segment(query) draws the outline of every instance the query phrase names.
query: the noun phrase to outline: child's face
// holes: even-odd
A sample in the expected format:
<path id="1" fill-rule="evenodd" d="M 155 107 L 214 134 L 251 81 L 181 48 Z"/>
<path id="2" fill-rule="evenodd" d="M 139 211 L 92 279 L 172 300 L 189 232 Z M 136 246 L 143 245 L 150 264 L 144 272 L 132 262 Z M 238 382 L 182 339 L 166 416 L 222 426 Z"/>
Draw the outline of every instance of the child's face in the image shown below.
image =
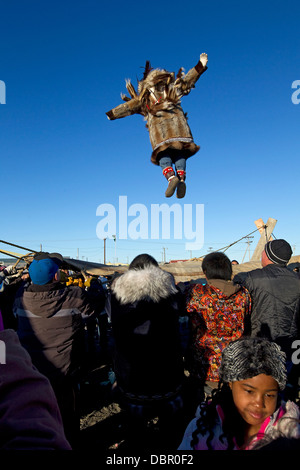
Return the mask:
<path id="1" fill-rule="evenodd" d="M 248 425 L 247 429 L 249 437 L 256 434 L 259 430 L 264 420 L 268 417 L 273 414 L 276 409 L 278 394 L 278 384 L 273 377 L 261 373 L 260 375 L 244 380 L 232 382 L 229 384 L 232 391 L 233 398 L 236 408 L 243 419 Z"/>

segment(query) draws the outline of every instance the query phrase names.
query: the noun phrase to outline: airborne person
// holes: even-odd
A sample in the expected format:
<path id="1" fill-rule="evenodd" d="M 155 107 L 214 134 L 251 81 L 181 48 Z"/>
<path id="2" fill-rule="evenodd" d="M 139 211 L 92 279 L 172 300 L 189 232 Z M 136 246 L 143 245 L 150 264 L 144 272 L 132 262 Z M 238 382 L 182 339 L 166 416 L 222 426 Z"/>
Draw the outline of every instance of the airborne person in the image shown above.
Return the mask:
<path id="1" fill-rule="evenodd" d="M 146 64 L 143 79 L 138 84 L 138 93 L 128 79 L 126 85 L 130 98 L 122 94 L 120 95 L 125 102 L 106 113 L 109 120 L 113 120 L 136 114 L 143 115 L 147 123 L 152 149 L 151 162 L 161 167 L 169 185 L 164 196 L 171 197 L 177 188 L 177 198 L 184 198 L 186 191 L 186 160 L 199 151 L 200 147 L 194 143 L 191 131 L 187 121 L 187 117 L 181 106 L 181 98 L 189 93 L 199 78 L 207 69 L 207 53 L 202 53 L 197 64 L 184 75 L 182 67 L 175 78 L 175 74 L 162 69 L 152 69 L 149 60 Z"/>

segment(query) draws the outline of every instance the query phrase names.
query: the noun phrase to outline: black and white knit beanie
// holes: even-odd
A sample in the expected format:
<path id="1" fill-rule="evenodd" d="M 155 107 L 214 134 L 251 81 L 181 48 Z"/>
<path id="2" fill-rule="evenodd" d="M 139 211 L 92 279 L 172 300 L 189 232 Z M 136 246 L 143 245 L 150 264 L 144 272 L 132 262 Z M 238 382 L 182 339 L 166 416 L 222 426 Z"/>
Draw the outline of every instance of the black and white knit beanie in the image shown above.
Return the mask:
<path id="1" fill-rule="evenodd" d="M 254 377 L 260 374 L 264 374 L 272 376 L 277 382 L 281 391 L 285 388 L 287 378 L 286 363 L 286 355 L 277 344 L 266 339 L 257 337 L 244 337 L 230 343 L 222 352 L 222 359 L 219 374 L 220 380 L 226 383 L 243 380 Z"/>
<path id="2" fill-rule="evenodd" d="M 267 256 L 273 263 L 284 266 L 288 263 L 292 255 L 292 249 L 289 243 L 282 239 L 278 239 L 270 241 L 266 244 L 264 249 Z"/>

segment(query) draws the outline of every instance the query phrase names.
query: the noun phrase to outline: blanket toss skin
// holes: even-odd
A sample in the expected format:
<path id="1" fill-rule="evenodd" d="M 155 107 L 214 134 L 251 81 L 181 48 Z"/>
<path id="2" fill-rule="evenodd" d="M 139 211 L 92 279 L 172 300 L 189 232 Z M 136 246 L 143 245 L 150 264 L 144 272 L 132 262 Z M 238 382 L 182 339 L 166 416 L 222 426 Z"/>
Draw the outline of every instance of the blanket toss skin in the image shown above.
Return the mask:
<path id="1" fill-rule="evenodd" d="M 125 102 L 105 113 L 110 121 L 135 114 L 141 114 L 146 122 L 152 148 L 151 162 L 156 165 L 160 165 L 159 161 L 166 151 L 175 165 L 175 154 L 185 160 L 197 153 L 200 148 L 194 141 L 187 119 L 187 115 L 181 107 L 181 98 L 189 94 L 202 74 L 207 70 L 207 53 L 202 53 L 197 64 L 186 73 L 180 68 L 176 77 L 174 72 L 169 72 L 164 69 L 153 69 L 148 60 L 146 64 L 143 79 L 138 82 L 138 91 L 136 91 L 130 80 L 126 80 L 126 87 L 130 97 L 123 94 L 120 96 Z M 181 177 L 185 179 L 185 170 L 179 169 L 175 167 L 179 176 L 182 171 Z M 163 168 L 165 177 L 167 169 L 174 171 L 172 167 Z"/>

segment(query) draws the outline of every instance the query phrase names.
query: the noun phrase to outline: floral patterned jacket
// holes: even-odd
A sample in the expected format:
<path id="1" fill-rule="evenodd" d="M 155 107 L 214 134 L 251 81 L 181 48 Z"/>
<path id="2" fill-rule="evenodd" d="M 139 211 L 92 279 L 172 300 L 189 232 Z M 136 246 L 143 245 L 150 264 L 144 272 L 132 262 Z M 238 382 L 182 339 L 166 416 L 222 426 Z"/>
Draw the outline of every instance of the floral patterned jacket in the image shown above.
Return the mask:
<path id="1" fill-rule="evenodd" d="M 191 332 L 190 361 L 191 371 L 203 380 L 218 382 L 219 378 L 218 372 L 221 360 L 221 355 L 223 350 L 230 342 L 235 340 L 243 335 L 245 328 L 245 323 L 250 316 L 251 308 L 251 298 L 249 292 L 243 287 L 234 284 L 230 281 L 216 280 L 211 280 L 205 285 L 200 284 L 190 285 L 186 293 L 186 306 L 190 321 Z"/>

